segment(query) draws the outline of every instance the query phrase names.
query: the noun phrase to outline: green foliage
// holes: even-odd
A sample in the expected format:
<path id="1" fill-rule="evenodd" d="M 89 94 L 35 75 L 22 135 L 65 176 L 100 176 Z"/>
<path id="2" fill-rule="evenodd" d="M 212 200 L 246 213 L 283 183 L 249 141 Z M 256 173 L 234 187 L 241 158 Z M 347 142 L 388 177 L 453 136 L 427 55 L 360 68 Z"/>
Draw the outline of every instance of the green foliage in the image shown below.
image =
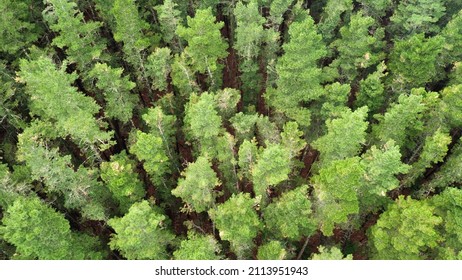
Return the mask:
<path id="1" fill-rule="evenodd" d="M 270 17 L 271 22 L 277 26 L 281 24 L 283 21 L 283 14 L 287 11 L 289 7 L 293 2 L 292 0 L 272 0 L 270 6 L 270 14 L 269 19 Z"/>
<path id="2" fill-rule="evenodd" d="M 188 239 L 181 241 L 180 247 L 172 254 L 176 260 L 219 260 L 221 257 L 217 255 L 220 251 L 219 245 L 212 235 L 204 235 L 194 234 L 188 233 Z"/>
<path id="3" fill-rule="evenodd" d="M 407 198 L 400 196 L 396 202 L 390 205 L 386 211 L 382 214 L 377 222 L 371 229 L 370 234 L 370 238 L 373 249 L 373 257 L 376 259 L 390 259 L 394 260 L 425 259 L 425 250 L 436 247 L 441 238 L 435 227 L 442 223 L 442 219 L 434 215 L 434 207 L 429 205 L 424 201 L 418 201 L 409 197 Z"/>
<path id="4" fill-rule="evenodd" d="M 419 33 L 433 33 L 438 31 L 439 29 L 436 24 L 441 17 L 443 16 L 446 9 L 444 5 L 444 0 L 406 0 L 400 2 L 394 12 L 390 19 L 392 23 L 392 27 L 395 32 L 404 36 L 407 36 Z"/>
<path id="5" fill-rule="evenodd" d="M 16 253 L 28 258 L 36 258 L 46 260 L 81 259 L 97 259 L 103 257 L 95 251 L 85 251 L 81 244 L 76 243 L 75 236 L 71 233 L 69 222 L 65 219 L 63 215 L 57 212 L 46 204 L 34 197 L 19 197 L 7 210 L 2 220 L 3 226 L 0 227 L 0 234 L 2 238 L 16 247 Z M 83 246 L 90 244 L 88 240 Z"/>
<path id="6" fill-rule="evenodd" d="M 312 258 L 310 259 L 315 260 L 351 260 L 353 259 L 352 255 L 350 255 L 344 256 L 340 249 L 336 247 L 327 248 L 323 246 L 318 247 L 319 253 L 313 254 Z"/>
<path id="7" fill-rule="evenodd" d="M 234 10 L 234 14 L 236 18 L 237 26 L 235 30 L 236 34 L 234 46 L 240 56 L 245 60 L 249 60 L 258 57 L 260 52 L 260 48 L 265 36 L 263 26 L 265 22 L 265 18 L 260 15 L 257 0 L 251 0 L 246 6 L 243 2 L 238 2 Z"/>
<path id="8" fill-rule="evenodd" d="M 166 150 L 164 146 L 162 137 L 152 133 L 145 133 L 141 131 L 137 130 L 135 138 L 136 138 L 136 142 L 130 147 L 130 152 L 137 156 L 139 160 L 143 161 L 143 166 L 146 171 L 151 177 L 151 178 L 155 184 L 161 184 L 163 181 L 163 177 L 170 172 L 170 164 L 168 155 Z"/>
<path id="9" fill-rule="evenodd" d="M 457 61 L 461 61 L 462 59 L 462 10 L 460 10 L 448 23 L 444 28 L 441 33 L 445 40 L 445 43 L 443 52 L 443 56 L 446 63 L 451 63 Z"/>
<path id="10" fill-rule="evenodd" d="M 167 89 L 168 84 L 167 80 L 169 75 L 171 71 L 171 53 L 170 49 L 166 48 L 157 48 L 152 54 L 148 56 L 146 64 L 146 72 L 147 76 L 151 78 L 153 82 L 152 86 L 154 89 L 162 91 Z"/>
<path id="11" fill-rule="evenodd" d="M 459 141 L 456 144 L 451 150 L 451 152 L 445 160 L 445 162 L 437 172 L 433 176 L 432 180 L 427 183 L 429 190 L 445 188 L 449 186 L 454 186 L 459 184 L 462 179 L 462 175 L 460 171 L 462 167 L 462 147 L 459 139 Z"/>
<path id="12" fill-rule="evenodd" d="M 194 74 L 192 69 L 187 63 L 183 52 L 181 56 L 175 55 L 173 63 L 171 72 L 172 84 L 178 89 L 179 93 L 183 96 L 188 96 L 189 98 L 189 94 L 199 91 L 199 88 L 195 80 Z"/>
<path id="13" fill-rule="evenodd" d="M 111 161 L 102 163 L 100 168 L 101 172 L 101 179 L 104 181 L 116 200 L 119 202 L 119 206 L 123 214 L 126 213 L 133 203 L 139 201 L 144 197 L 145 193 L 144 187 L 138 176 L 135 172 L 136 162 L 130 159 L 127 155 L 125 151 L 124 151 L 119 154 L 111 156 Z"/>
<path id="14" fill-rule="evenodd" d="M 341 112 L 345 111 L 347 108 L 347 104 L 348 100 L 351 90 L 350 84 L 342 84 L 338 82 L 334 82 L 336 83 L 329 84 L 324 87 L 324 92 L 322 97 L 319 102 L 322 104 L 321 109 L 321 115 L 324 121 L 330 117 L 335 117 L 339 116 Z"/>
<path id="15" fill-rule="evenodd" d="M 361 163 L 365 171 L 364 178 L 364 186 L 359 190 L 360 208 L 363 211 L 370 211 L 375 212 L 380 207 L 384 205 L 388 200 L 386 193 L 399 187 L 399 181 L 395 175 L 406 174 L 411 167 L 401 162 L 401 154 L 399 150 L 399 146 L 396 146 L 392 140 L 391 140 L 386 143 L 380 149 L 373 145 L 367 152 L 362 155 Z"/>
<path id="16" fill-rule="evenodd" d="M 199 213 L 209 210 L 215 203 L 215 199 L 217 195 L 214 190 L 215 187 L 219 185 L 219 181 L 209 161 L 206 157 L 199 157 L 195 162 L 188 165 L 183 174 L 184 178 L 181 178 L 178 182 L 178 186 L 172 190 L 172 194 L 181 198 L 186 203 L 188 208 Z"/>
<path id="17" fill-rule="evenodd" d="M 122 42 L 126 61 L 128 62 L 138 70 L 142 68 L 143 63 L 141 53 L 144 50 L 150 45 L 150 41 L 143 33 L 143 29 L 148 29 L 149 25 L 148 23 L 141 19 L 138 13 L 138 8 L 134 1 L 130 0 L 115 0 L 111 12 L 115 20 L 114 37 L 115 42 Z"/>
<path id="18" fill-rule="evenodd" d="M 308 197 L 308 186 L 305 185 L 283 193 L 281 197 L 267 206 L 264 210 L 264 218 L 267 232 L 273 234 L 277 237 L 286 238 L 290 240 L 298 240 L 304 236 L 308 237 L 314 233 L 316 226 L 314 219 L 312 217 L 311 203 Z"/>
<path id="19" fill-rule="evenodd" d="M 370 114 L 377 113 L 381 107 L 385 102 L 386 97 L 384 91 L 385 87 L 383 82 L 383 78 L 387 76 L 386 70 L 386 66 L 384 62 L 377 65 L 377 70 L 369 75 L 364 79 L 360 81 L 359 85 L 360 89 L 355 103 L 357 107 L 368 106 Z"/>
<path id="20" fill-rule="evenodd" d="M 127 76 L 122 77 L 123 68 L 112 68 L 106 64 L 97 63 L 93 69 L 89 73 L 88 78 L 97 79 L 96 86 L 98 89 L 102 91 L 106 104 L 105 108 L 106 116 L 110 118 L 114 118 L 127 123 L 132 117 L 132 113 L 138 100 L 138 96 L 129 92 L 135 87 L 135 83 L 131 82 Z"/>
<path id="21" fill-rule="evenodd" d="M 240 112 L 233 116 L 230 120 L 231 124 L 235 132 L 237 139 L 239 139 L 239 142 L 245 140 L 249 140 L 254 137 L 255 133 L 255 126 L 259 118 L 257 114 L 245 114 L 241 112 Z"/>
<path id="22" fill-rule="evenodd" d="M 399 146 L 402 152 L 413 143 L 412 137 L 417 134 L 423 129 L 422 114 L 425 109 L 422 96 L 413 94 L 409 95 L 402 94 L 398 98 L 398 103 L 393 103 L 384 115 L 385 116 L 375 116 L 379 120 L 379 124 L 373 127 L 374 134 L 382 143 L 386 143 L 387 141 L 392 140 Z"/>
<path id="23" fill-rule="evenodd" d="M 361 0 L 357 1 L 360 2 L 365 15 L 378 19 L 382 18 L 386 13 L 388 11 L 392 8 L 394 4 L 392 0 Z"/>
<path id="24" fill-rule="evenodd" d="M 33 123 L 32 127 L 27 128 L 23 133 L 18 136 L 18 160 L 25 162 L 31 173 L 31 178 L 44 183 L 47 194 L 56 194 L 63 197 L 64 201 L 64 207 L 71 209 L 77 209 L 81 211 L 84 218 L 95 220 L 106 220 L 108 215 L 107 209 L 110 205 L 110 194 L 106 188 L 101 185 L 97 180 L 98 175 L 96 169 L 90 169 L 80 166 L 74 170 L 70 155 L 61 156 L 58 148 L 53 148 L 49 147 L 50 143 L 44 140 L 39 138 L 40 133 L 46 133 L 53 128 L 42 123 Z"/>
<path id="25" fill-rule="evenodd" d="M 89 69 L 92 62 L 100 58 L 105 47 L 105 43 L 98 34 L 100 28 L 102 23 L 93 21 L 86 21 L 82 12 L 79 11 L 77 5 L 74 1 L 66 0 L 46 0 L 43 2 L 49 5 L 44 12 L 44 17 L 47 21 L 51 29 L 60 34 L 52 40 L 54 45 L 64 50 L 68 55 L 68 60 L 72 63 L 76 63 L 79 69 Z"/>
<path id="26" fill-rule="evenodd" d="M 246 139 L 242 143 L 239 148 L 238 157 L 238 164 L 240 168 L 240 176 L 244 178 L 251 179 L 252 173 L 252 171 L 258 157 L 258 149 L 257 144 L 255 140 L 250 141 Z"/>
<path id="27" fill-rule="evenodd" d="M 276 144 L 280 142 L 280 133 L 275 123 L 271 122 L 268 116 L 266 116 L 260 115 L 257 120 L 256 124 L 257 128 L 257 138 L 259 142 L 265 146 L 269 144 Z"/>
<path id="28" fill-rule="evenodd" d="M 249 194 L 240 193 L 236 195 L 233 194 L 225 203 L 219 205 L 215 208 L 209 210 L 208 212 L 212 220 L 219 231 L 220 237 L 223 240 L 228 240 L 231 244 L 231 248 L 239 258 L 246 258 L 254 246 L 253 239 L 257 236 L 258 232 L 261 228 L 261 223 L 255 210 L 254 209 L 255 201 L 250 198 Z"/>
<path id="29" fill-rule="evenodd" d="M 173 49 L 182 49 L 181 41 L 175 33 L 177 29 L 182 23 L 181 12 L 176 9 L 178 5 L 174 1 L 170 0 L 165 0 L 162 5 L 155 6 L 155 8 L 158 14 L 158 18 L 160 25 L 161 33 L 162 31 L 163 40 L 170 45 Z"/>
<path id="30" fill-rule="evenodd" d="M 279 241 L 275 241 L 273 240 L 259 247 L 258 250 L 257 256 L 258 260 L 282 260 L 286 259 L 287 253 L 283 245 Z"/>
<path id="31" fill-rule="evenodd" d="M 422 176 L 426 169 L 432 167 L 433 165 L 443 161 L 444 158 L 448 151 L 448 146 L 452 140 L 451 136 L 444 132 L 439 129 L 432 135 L 427 137 L 425 140 L 422 152 L 420 154 L 419 158 L 413 165 L 404 181 L 404 184 L 409 185 L 413 183 L 421 176 Z"/>
<path id="32" fill-rule="evenodd" d="M 321 37 L 317 32 L 312 18 L 308 17 L 301 23 L 295 22 L 291 24 L 289 29 L 290 41 L 282 46 L 286 53 L 277 61 L 276 70 L 279 77 L 277 81 L 277 89 L 267 93 L 266 98 L 271 106 L 275 107 L 278 111 L 282 111 L 288 117 L 295 120 L 302 126 L 309 126 L 310 121 L 307 109 L 301 106 L 303 102 L 307 102 L 315 100 L 321 96 L 322 92 L 322 88 L 320 84 L 322 80 L 322 71 L 317 66 L 318 61 L 327 54 L 326 50 Z"/>
<path id="33" fill-rule="evenodd" d="M 215 103 L 221 117 L 226 120 L 235 115 L 235 114 L 237 110 L 237 105 L 240 100 L 241 96 L 240 91 L 232 88 L 225 88 L 225 89 L 217 91 L 214 97 Z"/>
<path id="34" fill-rule="evenodd" d="M 360 12 L 352 15 L 349 24 L 340 28 L 340 38 L 334 41 L 330 46 L 336 49 L 339 55 L 332 63 L 330 67 L 332 67 L 338 70 L 340 78 L 349 82 L 354 81 L 359 72 L 375 64 L 381 59 L 383 54 L 379 52 L 381 46 L 380 45 L 384 36 L 384 30 L 380 28 L 370 31 L 375 22 L 373 18 L 365 16 Z"/>
<path id="35" fill-rule="evenodd" d="M 65 70 L 65 65 L 58 69 L 51 59 L 43 56 L 37 59 L 29 61 L 25 60 L 20 60 L 20 69 L 19 76 L 21 81 L 26 84 L 26 91 L 30 98 L 30 102 L 29 107 L 31 115 L 39 117 L 43 121 L 52 123 L 56 132 L 59 136 L 64 137 L 70 136 L 79 145 L 94 145 L 104 150 L 110 146 L 112 133 L 101 130 L 102 124 L 97 121 L 93 116 L 99 112 L 100 108 L 93 99 L 80 93 L 72 85 L 77 76 L 76 74 L 68 74 Z"/>
<path id="36" fill-rule="evenodd" d="M 0 39 L 1 37 L 0 46 L 0 52 L 11 54 L 16 54 L 20 49 L 28 47 L 31 43 L 37 40 L 41 32 L 39 25 L 35 23 L 35 20 L 31 17 L 30 13 L 41 9 L 41 3 L 34 3 L 35 1 L 31 0 L 23 1 L 5 0 L 0 2 L 0 11 L 2 15 L 0 22 Z"/>
<path id="37" fill-rule="evenodd" d="M 331 161 L 336 160 L 343 159 L 357 155 L 365 141 L 366 131 L 368 123 L 365 119 L 367 115 L 368 107 L 363 107 L 353 111 L 349 110 L 342 112 L 339 118 L 326 121 L 327 130 L 328 130 L 327 134 L 319 138 L 314 142 L 312 143 L 313 147 L 320 151 L 320 158 L 321 166 Z"/>
<path id="38" fill-rule="evenodd" d="M 198 141 L 205 146 L 212 141 L 212 139 L 216 138 L 220 132 L 221 128 L 221 118 L 218 114 L 214 97 L 212 94 L 205 92 L 200 95 L 192 94 L 190 98 L 190 102 L 186 105 L 185 112 L 185 119 L 184 121 L 190 131 L 191 138 Z"/>
<path id="39" fill-rule="evenodd" d="M 462 248 L 462 233 L 461 229 L 462 225 L 462 190 L 455 188 L 447 188 L 444 192 L 431 198 L 431 202 L 436 208 L 436 214 L 444 219 L 441 225 L 440 232 L 445 239 L 445 241 L 437 248 L 438 252 L 438 258 L 443 259 L 460 259 Z"/>
<path id="40" fill-rule="evenodd" d="M 342 1 L 334 0 L 327 0 L 327 2 L 323 9 L 323 12 L 321 16 L 321 20 L 318 26 L 320 32 L 325 42 L 329 43 L 332 42 L 335 36 L 335 31 L 342 20 L 342 15 L 350 13 L 353 7 L 352 0 L 340 0 Z"/>
<path id="41" fill-rule="evenodd" d="M 292 160 L 300 155 L 302 149 L 304 149 L 307 144 L 302 138 L 303 132 L 298 129 L 298 124 L 295 122 L 286 122 L 283 128 L 283 132 L 281 132 L 281 145 L 287 149 L 289 159 Z"/>
<path id="42" fill-rule="evenodd" d="M 218 69 L 217 60 L 227 56 L 227 45 L 221 36 L 220 29 L 224 26 L 223 22 L 214 23 L 216 20 L 212 13 L 211 8 L 201 10 L 197 10 L 194 18 L 188 17 L 187 19 L 188 27 L 178 26 L 176 33 L 188 42 L 188 46 L 184 50 L 187 55 L 191 60 L 192 69 L 200 73 L 207 73 L 211 76 L 214 71 Z"/>
<path id="43" fill-rule="evenodd" d="M 290 172 L 290 159 L 287 155 L 289 151 L 284 147 L 275 143 L 274 145 L 268 145 L 260 154 L 257 159 L 257 161 L 252 170 L 252 175 L 255 194 L 264 198 L 266 197 L 266 191 L 268 187 L 276 185 L 287 179 Z"/>
<path id="44" fill-rule="evenodd" d="M 115 230 L 115 234 L 113 234 L 109 243 L 111 249 L 120 251 L 125 258 L 129 259 L 165 259 L 167 256 L 167 247 L 174 239 L 174 235 L 167 229 L 168 219 L 158 208 L 149 205 L 148 201 L 136 202 L 131 206 L 127 214 L 120 218 L 112 218 L 107 223 Z"/>
<path id="45" fill-rule="evenodd" d="M 440 110 L 444 117 L 446 123 L 452 128 L 456 127 L 460 127 L 462 124 L 461 118 L 462 118 L 461 112 L 462 106 L 462 83 L 456 85 L 445 87 L 441 93 L 442 98 L 442 102 Z"/>
<path id="46" fill-rule="evenodd" d="M 393 50 L 391 51 L 390 58 L 389 68 L 392 74 L 393 83 L 399 87 L 405 89 L 409 89 L 424 86 L 425 84 L 434 80 L 437 74 L 437 60 L 443 49 L 444 43 L 444 37 L 438 35 L 427 39 L 423 33 L 412 35 L 410 38 L 396 41 Z"/>
<path id="47" fill-rule="evenodd" d="M 346 159 L 333 161 L 324 167 L 320 169 L 319 174 L 313 177 L 312 181 L 314 185 L 315 196 L 315 213 L 321 230 L 324 235 L 329 236 L 333 235 L 333 230 L 336 224 L 339 225 L 346 223 L 349 215 L 358 213 L 359 209 L 359 203 L 357 193 L 362 185 L 362 178 L 364 173 L 364 169 L 361 165 L 358 156 Z"/>

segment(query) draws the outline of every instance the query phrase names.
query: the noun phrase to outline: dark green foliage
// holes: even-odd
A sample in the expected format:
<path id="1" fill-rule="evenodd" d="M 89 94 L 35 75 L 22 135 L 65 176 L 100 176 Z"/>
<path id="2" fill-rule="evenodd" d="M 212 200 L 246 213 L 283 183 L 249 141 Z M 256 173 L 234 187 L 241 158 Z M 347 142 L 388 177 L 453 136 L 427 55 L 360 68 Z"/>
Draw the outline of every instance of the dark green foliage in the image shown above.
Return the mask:
<path id="1" fill-rule="evenodd" d="M 445 10 L 444 2 L 446 1 L 440 0 L 404 0 L 399 3 L 393 15 L 390 19 L 392 23 L 392 27 L 394 31 L 405 36 L 420 33 L 433 33 L 439 30 L 438 26 L 436 24 L 440 18 L 444 15 Z"/>
<path id="2" fill-rule="evenodd" d="M 39 24 L 35 23 L 37 11 L 42 8 L 41 2 L 30 0 L 24 1 L 6 0 L 0 2 L 0 11 L 2 15 L 0 22 L 0 31 L 1 29 L 0 38 L 1 38 L 0 45 L 0 52 L 11 54 L 14 54 L 23 48 L 27 48 L 31 43 L 37 40 L 42 30 Z"/>

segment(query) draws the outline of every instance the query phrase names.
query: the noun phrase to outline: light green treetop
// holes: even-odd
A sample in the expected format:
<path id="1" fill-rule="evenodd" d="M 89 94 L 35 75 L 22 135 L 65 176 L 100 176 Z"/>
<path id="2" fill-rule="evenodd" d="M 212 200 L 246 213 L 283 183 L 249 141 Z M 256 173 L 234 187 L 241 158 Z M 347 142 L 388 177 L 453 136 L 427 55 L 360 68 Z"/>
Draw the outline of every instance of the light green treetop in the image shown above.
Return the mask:
<path id="1" fill-rule="evenodd" d="M 258 248 L 257 256 L 258 260 L 282 260 L 286 259 L 287 255 L 287 252 L 283 245 L 278 241 L 274 240 L 262 245 Z"/>
<path id="2" fill-rule="evenodd" d="M 293 22 L 289 28 L 290 42 L 283 44 L 284 54 L 277 62 L 276 69 L 278 75 L 277 84 L 277 89 L 268 91 L 265 97 L 270 105 L 281 111 L 289 117 L 296 120 L 301 126 L 309 126 L 309 112 L 303 112 L 308 109 L 302 107 L 301 103 L 315 100 L 321 96 L 323 92 L 320 84 L 322 80 L 322 70 L 318 66 L 318 61 L 327 54 L 326 49 L 321 37 L 316 31 L 316 27 L 312 18 L 308 16 L 303 22 Z"/>
<path id="3" fill-rule="evenodd" d="M 253 239 L 257 236 L 258 232 L 261 228 L 261 223 L 255 210 L 254 211 L 255 200 L 251 199 L 249 193 L 240 193 L 236 195 L 234 193 L 227 201 L 219 205 L 215 208 L 209 210 L 209 214 L 212 220 L 219 231 L 221 239 L 229 241 L 233 250 L 239 258 L 245 258 L 254 246 Z"/>
<path id="4" fill-rule="evenodd" d="M 167 255 L 166 247 L 174 241 L 174 236 L 167 227 L 167 217 L 161 212 L 159 208 L 151 206 L 147 200 L 135 203 L 131 206 L 127 214 L 120 218 L 113 218 L 108 221 L 108 225 L 115 229 L 115 234 L 113 234 L 109 243 L 111 249 L 120 251 L 125 258 L 129 259 L 147 259 L 151 260 L 162 259 L 166 259 Z"/>
<path id="5" fill-rule="evenodd" d="M 278 237 L 286 238 L 290 240 L 298 240 L 303 236 L 308 237 L 313 234 L 316 228 L 316 223 L 312 217 L 311 203 L 308 197 L 308 186 L 304 185 L 293 190 L 288 191 L 282 194 L 280 198 L 266 206 L 263 212 L 267 232 Z"/>
<path id="6" fill-rule="evenodd" d="M 112 193 L 115 199 L 119 202 L 119 206 L 123 214 L 126 213 L 130 207 L 134 202 L 141 201 L 145 194 L 144 186 L 143 185 L 134 169 L 136 166 L 136 162 L 130 159 L 127 155 L 125 151 L 118 154 L 111 156 L 111 160 L 108 162 L 103 162 L 100 167 L 101 173 L 101 178 L 107 185 L 107 186 Z"/>
<path id="7" fill-rule="evenodd" d="M 107 117 L 117 119 L 125 123 L 131 119 L 133 111 L 138 101 L 138 96 L 130 92 L 135 86 L 135 83 L 131 82 L 128 76 L 122 76 L 123 68 L 112 68 L 106 64 L 97 63 L 89 73 L 89 77 L 97 80 L 96 85 L 97 88 L 102 91 L 106 104 L 105 112 Z"/>
<path id="8" fill-rule="evenodd" d="M 209 160 L 205 157 L 201 156 L 193 163 L 189 164 L 183 173 L 184 178 L 180 178 L 178 182 L 178 186 L 172 190 L 172 194 L 181 198 L 186 203 L 188 208 L 199 213 L 209 210 L 215 203 L 215 199 L 217 195 L 213 189 L 220 184 L 216 174 L 212 168 Z"/>
<path id="9" fill-rule="evenodd" d="M 224 26 L 223 22 L 215 23 L 216 19 L 212 12 L 212 8 L 203 9 L 196 10 L 195 18 L 188 17 L 187 19 L 188 27 L 178 26 L 176 33 L 187 41 L 188 45 L 185 49 L 185 53 L 190 57 L 192 66 L 194 70 L 200 73 L 206 73 L 210 74 L 217 70 L 217 60 L 227 56 L 227 45 L 221 36 L 220 29 Z"/>
<path id="10" fill-rule="evenodd" d="M 76 74 L 70 74 L 66 73 L 65 65 L 58 69 L 49 57 L 42 57 L 32 61 L 20 60 L 20 65 L 19 80 L 26 84 L 26 91 L 30 97 L 30 101 L 29 106 L 31 115 L 40 117 L 41 120 L 53 123 L 58 134 L 62 137 L 70 136 L 79 145 L 95 145 L 103 149 L 108 148 L 113 133 L 100 130 L 102 124 L 93 117 L 99 112 L 100 108 L 93 99 L 79 92 L 72 85 L 77 76 Z"/>
<path id="11" fill-rule="evenodd" d="M 203 235 L 192 233 L 188 233 L 188 239 L 182 240 L 179 248 L 173 253 L 174 259 L 179 260 L 218 260 L 221 258 L 218 254 L 220 251 L 220 247 L 218 243 L 212 235 Z"/>
<path id="12" fill-rule="evenodd" d="M 441 237 L 435 228 L 442 223 L 442 219 L 434 215 L 434 207 L 429 205 L 426 201 L 420 201 L 400 196 L 396 202 L 390 205 L 388 209 L 382 214 L 376 224 L 371 228 L 370 241 L 373 248 L 373 258 L 378 259 L 407 260 L 414 259 L 425 259 L 424 253 L 427 249 L 436 247 L 441 239 Z"/>
<path id="13" fill-rule="evenodd" d="M 329 236 L 333 235 L 333 230 L 336 224 L 341 225 L 348 221 L 348 216 L 352 214 L 357 214 L 359 210 L 358 191 L 361 187 L 363 183 L 363 178 L 364 170 L 360 163 L 360 159 L 356 157 L 333 161 L 321 168 L 318 175 L 316 175 L 311 179 L 314 185 L 315 195 L 315 213 L 321 230 L 324 235 Z"/>
<path id="14" fill-rule="evenodd" d="M 333 160 L 337 160 L 355 156 L 359 153 L 361 146 L 365 143 L 366 131 L 369 122 L 365 121 L 367 115 L 368 107 L 361 107 L 355 111 L 347 110 L 341 113 L 341 117 L 334 119 L 326 120 L 327 134 L 319 138 L 312 144 L 320 153 L 320 159 L 321 165 L 325 164 Z"/>

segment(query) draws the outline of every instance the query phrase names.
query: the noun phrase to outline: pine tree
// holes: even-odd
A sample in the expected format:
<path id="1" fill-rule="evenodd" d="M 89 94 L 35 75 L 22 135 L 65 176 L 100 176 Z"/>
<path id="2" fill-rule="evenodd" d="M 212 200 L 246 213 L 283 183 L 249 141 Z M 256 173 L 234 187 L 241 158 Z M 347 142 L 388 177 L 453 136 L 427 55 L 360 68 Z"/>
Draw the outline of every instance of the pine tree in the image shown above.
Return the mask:
<path id="1" fill-rule="evenodd" d="M 60 212 L 59 213 L 36 197 L 19 197 L 14 202 L 7 210 L 2 220 L 2 225 L 0 228 L 0 234 L 2 238 L 16 247 L 16 253 L 20 255 L 24 258 L 33 259 L 37 258 L 43 260 L 84 259 L 102 259 L 101 253 L 95 251 L 91 251 L 87 246 L 95 242 L 91 237 L 87 236 L 84 243 L 77 244 L 76 235 L 71 232 L 69 223 Z"/>
<path id="2" fill-rule="evenodd" d="M 66 0 L 45 0 L 44 2 L 49 5 L 44 12 L 44 17 L 47 21 L 51 29 L 60 34 L 53 41 L 54 45 L 62 49 L 67 53 L 69 62 L 77 64 L 78 69 L 88 71 L 93 63 L 100 58 L 105 48 L 105 42 L 101 40 L 99 33 L 102 22 L 90 21 L 85 21 L 83 13 L 79 11 L 77 5 L 74 1 Z"/>
<path id="3" fill-rule="evenodd" d="M 227 55 L 227 45 L 221 36 L 220 29 L 224 26 L 224 22 L 215 22 L 216 20 L 212 13 L 211 7 L 207 9 L 197 10 L 194 19 L 188 16 L 187 21 L 188 27 L 178 26 L 176 32 L 179 36 L 187 41 L 188 45 L 184 51 L 191 60 L 191 66 L 193 70 L 203 74 L 208 74 L 213 82 L 215 78 L 213 76 L 220 67 L 217 63 L 219 59 L 225 58 Z"/>
<path id="4" fill-rule="evenodd" d="M 305 185 L 286 192 L 278 199 L 269 204 L 263 211 L 263 216 L 268 234 L 276 236 L 278 238 L 285 238 L 291 240 L 298 240 L 303 236 L 308 237 L 312 235 L 316 228 L 316 224 L 312 216 L 311 203 L 307 196 L 308 192 L 308 186 Z"/>
<path id="5" fill-rule="evenodd" d="M 320 84 L 322 80 L 322 71 L 317 65 L 319 60 L 327 54 L 326 50 L 321 37 L 317 32 L 312 18 L 308 17 L 302 23 L 295 22 L 291 24 L 289 29 L 290 41 L 282 46 L 286 53 L 277 61 L 276 70 L 278 75 L 277 88 L 269 92 L 265 96 L 271 106 L 282 112 L 290 118 L 295 120 L 302 126 L 307 127 L 310 123 L 309 111 L 301 105 L 304 102 L 309 102 L 315 100 L 321 96 L 323 92 Z"/>
<path id="6" fill-rule="evenodd" d="M 220 237 L 222 240 L 226 240 L 230 242 L 232 251 L 236 254 L 239 259 L 246 258 L 254 246 L 253 240 L 257 235 L 261 227 L 261 223 L 254 208 L 255 201 L 250 198 L 249 194 L 240 193 L 236 195 L 233 194 L 225 203 L 218 205 L 215 209 L 210 209 L 208 212 L 212 220 L 219 231 Z"/>
<path id="7" fill-rule="evenodd" d="M 132 117 L 133 111 L 137 103 L 138 99 L 137 95 L 131 93 L 130 91 L 135 87 L 135 83 L 131 82 L 127 76 L 122 77 L 123 68 L 112 68 L 106 64 L 97 63 L 89 73 L 88 77 L 96 80 L 96 87 L 102 92 L 106 103 L 105 110 L 107 117 L 117 119 L 125 123 L 129 121 Z"/>
<path id="8" fill-rule="evenodd" d="M 363 168 L 358 157 L 353 157 L 345 159 L 333 161 L 319 170 L 319 174 L 313 177 L 312 181 L 314 185 L 315 209 L 315 215 L 319 223 L 319 227 L 324 235 L 329 236 L 333 235 L 333 230 L 336 225 L 341 226 L 348 222 L 349 215 L 359 213 L 358 191 L 362 186 L 362 179 L 364 172 Z"/>
<path id="9" fill-rule="evenodd" d="M 424 253 L 427 249 L 436 247 L 441 239 L 441 237 L 435 228 L 442 223 L 442 219 L 434 215 L 434 207 L 429 205 L 424 201 L 418 201 L 409 197 L 407 198 L 400 196 L 396 202 L 390 205 L 386 211 L 382 214 L 376 224 L 371 229 L 370 235 L 371 245 L 373 249 L 373 258 L 378 259 L 406 260 L 415 259 L 425 259 Z"/>
<path id="10" fill-rule="evenodd" d="M 107 223 L 115 230 L 115 234 L 113 234 L 109 243 L 111 249 L 120 251 L 125 258 L 130 259 L 165 259 L 167 255 L 166 247 L 173 242 L 174 236 L 168 229 L 168 219 L 161 211 L 158 207 L 149 205 L 149 201 L 144 201 L 136 203 L 131 206 L 127 214 L 120 218 L 112 218 Z"/>
<path id="11" fill-rule="evenodd" d="M 220 251 L 220 247 L 218 243 L 213 236 L 209 235 L 201 235 L 193 233 L 188 233 L 188 239 L 182 240 L 180 246 L 173 254 L 173 255 L 176 260 L 218 260 L 221 258 L 218 254 Z"/>
<path id="12" fill-rule="evenodd" d="M 172 190 L 172 194 L 181 198 L 187 204 L 186 208 L 199 213 L 202 212 L 207 211 L 215 205 L 215 201 L 217 194 L 214 190 L 215 187 L 219 185 L 219 181 L 209 161 L 206 157 L 199 157 L 195 162 L 188 165 L 183 174 L 184 178 L 181 178 L 178 182 L 178 186 Z"/>
<path id="13" fill-rule="evenodd" d="M 141 201 L 145 194 L 145 191 L 143 185 L 134 169 L 136 167 L 136 163 L 128 157 L 125 151 L 124 151 L 119 154 L 113 155 L 110 162 L 103 162 L 100 167 L 101 173 L 101 179 L 104 181 L 116 200 L 119 202 L 119 207 L 122 213 L 126 213 L 132 204 L 135 202 Z"/>
<path id="14" fill-rule="evenodd" d="M 94 118 L 100 108 L 93 99 L 80 93 L 72 85 L 77 76 L 75 73 L 71 74 L 66 73 L 65 64 L 61 68 L 57 68 L 50 58 L 42 57 L 32 61 L 20 60 L 20 68 L 19 77 L 20 81 L 26 84 L 26 91 L 30 98 L 30 102 L 29 106 L 31 115 L 38 117 L 43 121 L 53 123 L 57 134 L 63 138 L 69 136 L 80 146 L 86 146 L 97 147 L 103 150 L 110 146 L 112 133 L 100 130 L 103 125 Z"/>

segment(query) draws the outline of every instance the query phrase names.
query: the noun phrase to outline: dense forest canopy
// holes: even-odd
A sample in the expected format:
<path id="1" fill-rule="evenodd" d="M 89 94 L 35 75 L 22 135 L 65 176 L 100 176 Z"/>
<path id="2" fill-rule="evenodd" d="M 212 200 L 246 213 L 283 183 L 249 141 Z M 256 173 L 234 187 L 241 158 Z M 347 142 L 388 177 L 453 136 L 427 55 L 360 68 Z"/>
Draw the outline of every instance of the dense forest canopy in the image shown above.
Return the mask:
<path id="1" fill-rule="evenodd" d="M 462 1 L 456 0 L 109 0 L 1 0 L 0 31 L 0 259 L 422 259 L 462 259 Z"/>

